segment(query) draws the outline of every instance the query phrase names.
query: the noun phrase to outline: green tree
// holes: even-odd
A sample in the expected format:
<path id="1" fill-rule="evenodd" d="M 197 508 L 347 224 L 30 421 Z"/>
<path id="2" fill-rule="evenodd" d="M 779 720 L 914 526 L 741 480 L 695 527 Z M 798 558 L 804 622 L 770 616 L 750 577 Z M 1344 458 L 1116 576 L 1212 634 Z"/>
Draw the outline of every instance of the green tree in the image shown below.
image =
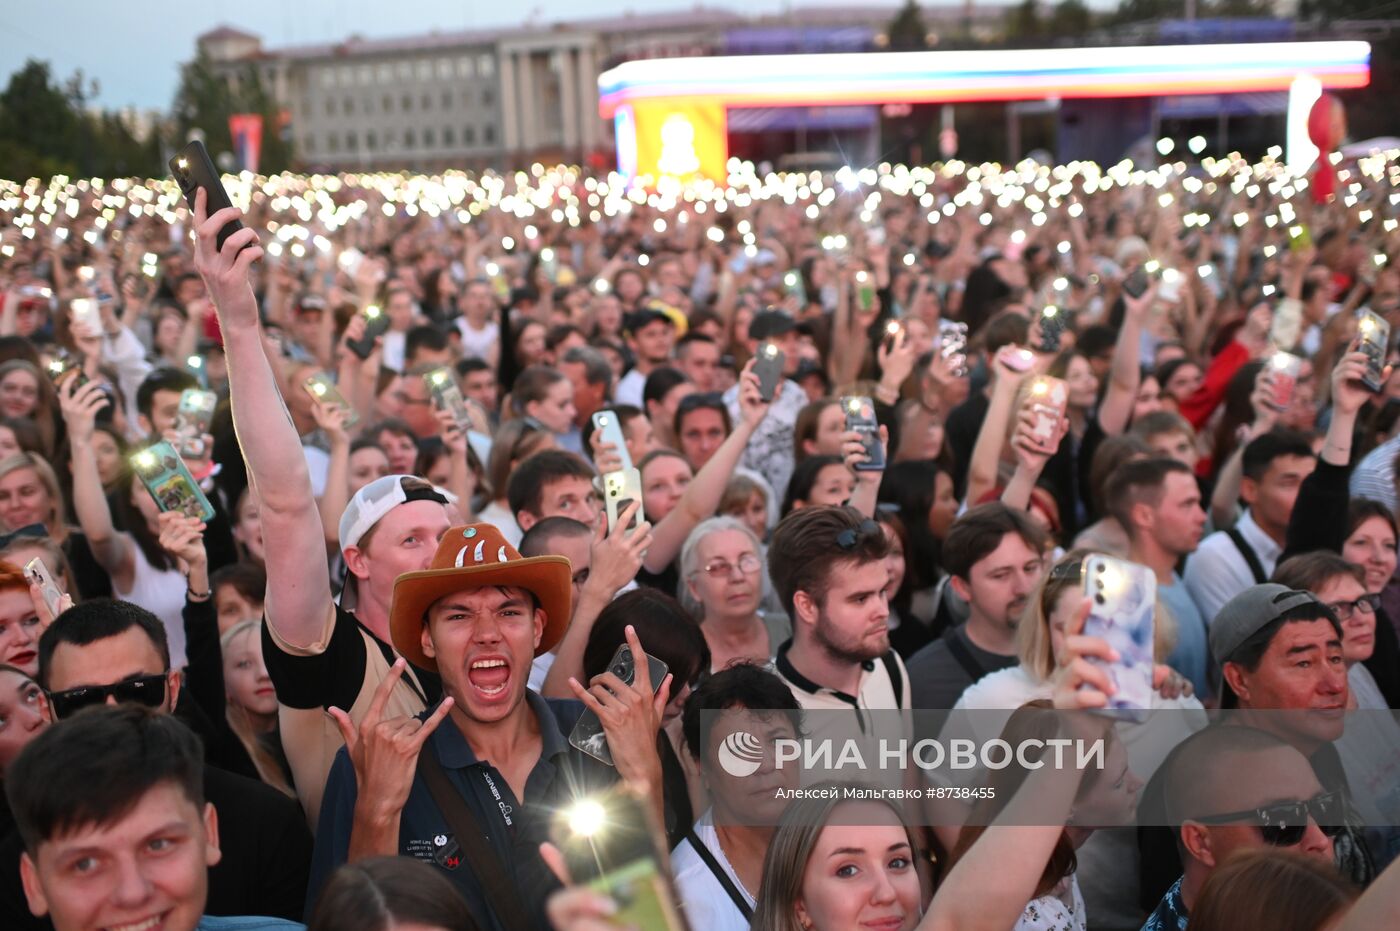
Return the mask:
<path id="1" fill-rule="evenodd" d="M 1083 0 L 1062 0 L 1053 8 L 1046 30 L 1049 35 L 1059 37 L 1074 37 L 1086 35 L 1093 27 L 1093 14 Z"/>
<path id="2" fill-rule="evenodd" d="M 907 0 L 887 28 L 890 48 L 897 50 L 913 50 L 925 48 L 927 31 L 919 8 L 915 0 Z"/>
<path id="3" fill-rule="evenodd" d="M 1038 0 L 1024 0 L 1006 12 L 1005 31 L 1008 39 L 1033 39 L 1044 34 L 1045 26 L 1040 17 Z"/>
<path id="4" fill-rule="evenodd" d="M 1185 0 L 1122 0 L 1110 18 L 1113 24 L 1126 24 L 1154 20 L 1183 18 L 1185 11 Z"/>
<path id="5" fill-rule="evenodd" d="M 78 156 L 82 149 L 83 135 L 79 109 L 67 91 L 55 83 L 48 63 L 30 59 L 19 71 L 14 73 L 0 99 L 0 176 L 16 179 L 78 173 Z M 80 86 L 80 82 L 70 82 L 70 88 Z"/>
<path id="6" fill-rule="evenodd" d="M 176 93 L 173 109 L 177 146 L 187 139 L 193 129 L 202 132 L 206 146 L 215 158 L 233 148 L 229 125 L 229 116 L 240 113 L 257 113 L 263 116 L 262 144 L 259 171 L 270 174 L 287 169 L 293 160 L 290 146 L 279 134 L 279 107 L 263 86 L 257 69 L 251 66 L 239 74 L 236 86 L 216 71 L 202 53 L 182 69 L 181 83 Z"/>

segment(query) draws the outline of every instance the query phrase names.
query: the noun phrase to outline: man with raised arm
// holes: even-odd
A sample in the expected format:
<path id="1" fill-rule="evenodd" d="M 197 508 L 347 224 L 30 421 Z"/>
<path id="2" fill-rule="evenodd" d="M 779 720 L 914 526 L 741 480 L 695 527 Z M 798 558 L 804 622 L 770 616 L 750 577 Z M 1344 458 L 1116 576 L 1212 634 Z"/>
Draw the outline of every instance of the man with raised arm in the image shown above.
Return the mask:
<path id="1" fill-rule="evenodd" d="M 195 200 L 196 263 L 218 311 L 228 363 L 232 412 L 250 483 L 259 495 L 268 579 L 262 649 L 279 699 L 281 732 L 298 795 L 314 826 L 329 768 L 344 740 L 326 708 L 343 708 L 357 724 L 395 661 L 388 620 L 394 582 L 401 573 L 426 569 L 449 522 L 445 499 L 423 479 L 401 475 L 381 477 L 358 491 L 339 520 L 339 542 L 349 574 L 340 605 L 332 601 L 323 532 L 300 440 L 281 399 L 276 376 L 264 346 L 257 305 L 249 279 L 250 266 L 263 255 L 256 232 L 248 227 L 229 237 L 221 250 L 215 245 L 218 230 L 241 215 L 235 207 L 205 215 L 205 194 L 201 190 Z M 435 676 L 410 668 L 389 695 L 387 710 L 396 715 L 414 715 L 437 700 L 441 688 Z"/>

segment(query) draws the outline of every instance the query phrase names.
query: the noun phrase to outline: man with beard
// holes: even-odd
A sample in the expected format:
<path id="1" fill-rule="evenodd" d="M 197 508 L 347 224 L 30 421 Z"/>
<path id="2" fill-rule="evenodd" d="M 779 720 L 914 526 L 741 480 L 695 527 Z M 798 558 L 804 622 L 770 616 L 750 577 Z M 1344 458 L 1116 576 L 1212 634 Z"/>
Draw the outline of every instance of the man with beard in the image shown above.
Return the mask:
<path id="1" fill-rule="evenodd" d="M 970 612 L 966 623 L 948 629 L 941 638 L 910 657 L 909 669 L 914 682 L 913 707 L 921 709 L 951 709 L 966 688 L 989 673 L 1016 665 L 1019 661 L 1015 644 L 1017 627 L 1042 573 L 1046 536 L 1025 514 L 1000 503 L 988 503 L 969 510 L 952 525 L 943 547 L 944 561 L 954 593 L 968 602 Z"/>
<path id="2" fill-rule="evenodd" d="M 910 707 L 910 679 L 900 658 L 892 650 L 889 643 L 886 557 L 890 547 L 879 524 L 849 507 L 808 507 L 793 512 L 776 527 L 769 552 L 770 574 L 775 588 L 793 623 L 793 637 L 777 650 L 776 668 L 804 710 L 897 709 Z"/>

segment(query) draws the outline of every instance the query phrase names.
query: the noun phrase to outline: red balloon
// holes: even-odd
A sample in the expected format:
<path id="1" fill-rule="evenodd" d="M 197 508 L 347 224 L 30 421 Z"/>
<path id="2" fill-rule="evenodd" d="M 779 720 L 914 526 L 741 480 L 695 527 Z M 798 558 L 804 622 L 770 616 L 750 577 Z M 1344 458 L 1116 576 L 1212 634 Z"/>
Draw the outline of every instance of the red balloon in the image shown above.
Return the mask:
<path id="1" fill-rule="evenodd" d="M 1346 135 L 1346 120 L 1345 111 L 1340 100 L 1330 93 L 1323 93 L 1313 105 L 1308 115 L 1308 136 L 1320 152 L 1310 185 L 1314 203 L 1324 203 L 1336 190 L 1337 177 L 1330 156 Z"/>

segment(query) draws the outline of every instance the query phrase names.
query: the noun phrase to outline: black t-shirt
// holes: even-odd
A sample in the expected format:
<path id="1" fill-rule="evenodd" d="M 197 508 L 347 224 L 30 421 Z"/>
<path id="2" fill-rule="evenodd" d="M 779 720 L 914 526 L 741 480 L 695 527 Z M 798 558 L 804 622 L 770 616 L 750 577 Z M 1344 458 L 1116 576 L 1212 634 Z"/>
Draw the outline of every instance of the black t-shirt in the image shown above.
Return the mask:
<path id="1" fill-rule="evenodd" d="M 366 634 L 390 666 L 396 659 L 391 646 L 378 639 L 351 614 L 336 604 L 333 631 L 325 650 L 315 655 L 291 654 L 279 648 L 272 638 L 265 622 L 262 630 L 264 661 L 277 692 L 279 702 L 291 708 L 308 709 L 335 707 L 346 709 L 353 707 L 365 684 L 367 661 Z M 425 707 L 435 705 L 441 696 L 441 682 L 438 676 L 414 666 L 413 671 L 422 687 Z"/>

